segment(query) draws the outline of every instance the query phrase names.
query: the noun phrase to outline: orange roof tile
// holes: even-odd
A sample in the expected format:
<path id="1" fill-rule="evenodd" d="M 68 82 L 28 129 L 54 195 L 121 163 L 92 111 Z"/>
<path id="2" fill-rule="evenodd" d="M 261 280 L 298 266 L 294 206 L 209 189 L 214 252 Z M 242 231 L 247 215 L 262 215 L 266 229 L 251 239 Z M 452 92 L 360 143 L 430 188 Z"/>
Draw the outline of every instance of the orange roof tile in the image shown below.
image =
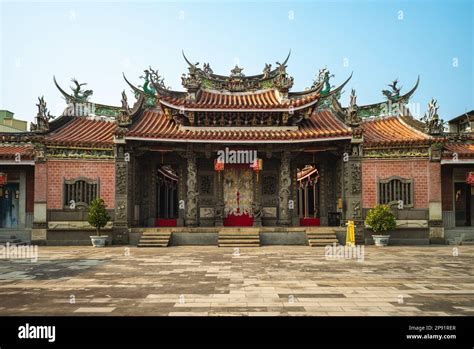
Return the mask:
<path id="1" fill-rule="evenodd" d="M 133 126 L 127 134 L 126 138 L 143 138 L 176 141 L 230 141 L 253 142 L 257 141 L 276 142 L 307 141 L 319 139 L 350 138 L 351 132 L 348 127 L 338 120 L 331 112 L 327 111 L 316 112 L 308 119 L 301 121 L 298 128 L 290 129 L 286 127 L 216 127 L 212 128 L 206 127 L 196 127 L 192 128 L 181 127 L 173 121 L 167 119 L 161 111 L 155 110 L 147 110 Z"/>
<path id="2" fill-rule="evenodd" d="M 114 133 L 117 127 L 117 123 L 107 121 L 95 120 L 83 118 L 75 118 L 64 126 L 45 137 L 45 143 L 49 145 L 60 145 L 93 146 L 104 147 L 113 145 L 113 141 Z"/>
<path id="3" fill-rule="evenodd" d="M 175 98 L 168 96 L 161 96 L 160 99 L 165 105 L 172 107 L 183 107 L 196 110 L 223 109 L 263 109 L 268 110 L 277 109 L 279 110 L 284 109 L 304 107 L 306 105 L 310 105 L 316 102 L 320 98 L 319 94 L 307 95 L 297 99 L 293 99 L 283 102 L 278 91 L 273 89 L 259 91 L 239 93 L 224 92 L 205 90 L 199 93 L 196 101 L 189 101 L 182 98 Z"/>
<path id="4" fill-rule="evenodd" d="M 388 117 L 364 121 L 361 126 L 364 131 L 364 145 L 367 146 L 401 145 L 416 144 L 430 144 L 433 139 L 432 137 L 422 132 L 415 129 L 404 122 L 399 117 L 393 116 L 395 117 Z"/>
<path id="5" fill-rule="evenodd" d="M 460 157 L 465 158 L 469 158 L 474 157 L 474 144 L 458 143 L 448 143 L 444 146 L 446 150 L 452 154 L 453 153 L 457 153 Z"/>
<path id="6" fill-rule="evenodd" d="M 21 158 L 24 159 L 33 159 L 34 157 L 34 149 L 32 145 L 30 144 L 20 144 L 22 145 L 14 144 L 0 144 L 0 158 L 3 159 L 14 159 L 16 156 L 16 154 L 20 154 Z"/>

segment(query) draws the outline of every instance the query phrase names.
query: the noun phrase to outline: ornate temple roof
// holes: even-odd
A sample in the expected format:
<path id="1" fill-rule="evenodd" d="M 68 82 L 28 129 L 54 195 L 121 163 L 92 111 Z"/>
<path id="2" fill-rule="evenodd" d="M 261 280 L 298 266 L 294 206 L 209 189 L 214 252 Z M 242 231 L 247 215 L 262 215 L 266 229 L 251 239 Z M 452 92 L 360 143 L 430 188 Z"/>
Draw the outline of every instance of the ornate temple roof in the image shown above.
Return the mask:
<path id="1" fill-rule="evenodd" d="M 329 83 L 334 76 L 326 69 L 320 70 L 312 86 L 304 91 L 290 91 L 293 85 L 293 79 L 286 71 L 289 56 L 281 63 L 277 62 L 273 70 L 270 64 L 265 64 L 262 74 L 246 76 L 238 65 L 227 76 L 214 73 L 207 63 L 201 69 L 198 63 L 192 63 L 183 55 L 188 65 L 188 73 L 182 75 L 182 83 L 186 91 L 174 91 L 165 86 L 163 78 L 153 68 L 145 69 L 142 86 L 134 86 L 123 76 L 138 100 L 129 108 L 126 92 L 122 93 L 122 106 L 109 106 L 90 102 L 93 91 L 84 89 L 85 84 L 72 79 L 71 94 L 62 89 L 54 77 L 54 82 L 68 104 L 62 116 L 52 120 L 43 97 L 39 98 L 37 121 L 31 136 L 50 146 L 67 146 L 112 148 L 115 135 L 131 140 L 139 139 L 152 141 L 249 143 L 256 142 L 306 142 L 341 139 L 350 139 L 355 133 L 363 135 L 364 144 L 370 146 L 429 145 L 434 139 L 423 132 L 425 125 L 409 116 L 409 110 L 404 107 L 419 84 L 419 79 L 411 90 L 403 95 L 396 79 L 383 93 L 386 98 L 385 102 L 362 106 L 357 106 L 355 90 L 351 91 L 351 104 L 347 107 L 342 107 L 339 102 L 342 91 L 350 79 L 352 74 L 336 88 Z M 401 104 L 401 109 L 392 113 L 391 106 Z M 386 114 L 387 104 L 390 110 Z"/>
<path id="2" fill-rule="evenodd" d="M 90 119 L 83 117 L 78 117 L 73 119 L 57 130 L 46 135 L 43 142 L 48 145 L 67 145 L 82 146 L 105 147 L 111 147 L 113 144 L 114 133 L 118 126 L 115 122 Z"/>
<path id="3" fill-rule="evenodd" d="M 2 144 L 0 142 L 0 159 L 5 160 L 14 160 L 17 154 L 21 155 L 21 159 L 34 159 L 34 147 L 30 144 L 12 144 L 8 143 Z"/>
<path id="4" fill-rule="evenodd" d="M 182 110 L 197 111 L 213 111 L 217 109 L 224 109 L 236 111 L 243 109 L 247 111 L 258 111 L 264 109 L 266 110 L 288 112 L 292 107 L 294 110 L 309 107 L 314 104 L 319 100 L 320 96 L 316 94 L 312 95 L 306 95 L 302 97 L 287 100 L 283 100 L 281 95 L 277 89 L 269 89 L 267 90 L 260 90 L 249 92 L 238 92 L 236 93 L 211 90 L 201 90 L 195 101 L 190 101 L 183 98 L 180 99 L 166 96 L 161 97 L 160 101 L 164 106 L 178 109 L 183 106 Z"/>
<path id="5" fill-rule="evenodd" d="M 336 118 L 330 111 L 316 112 L 311 115 L 311 117 L 302 121 L 299 126 L 277 127 L 268 126 L 258 127 L 203 127 L 181 126 L 168 119 L 165 114 L 157 110 L 146 110 L 126 135 L 126 139 L 143 139 L 163 141 L 173 141 L 184 142 L 188 141 L 201 142 L 234 142 L 243 143 L 247 142 L 252 143 L 261 141 L 266 142 L 309 142 L 324 139 L 350 139 L 352 132 L 349 128 Z"/>
<path id="6" fill-rule="evenodd" d="M 433 137 L 430 136 L 413 127 L 403 120 L 405 118 L 398 116 L 391 117 L 388 117 L 363 121 L 361 126 L 364 131 L 364 146 L 380 146 L 413 145 L 428 145 L 433 142 Z"/>

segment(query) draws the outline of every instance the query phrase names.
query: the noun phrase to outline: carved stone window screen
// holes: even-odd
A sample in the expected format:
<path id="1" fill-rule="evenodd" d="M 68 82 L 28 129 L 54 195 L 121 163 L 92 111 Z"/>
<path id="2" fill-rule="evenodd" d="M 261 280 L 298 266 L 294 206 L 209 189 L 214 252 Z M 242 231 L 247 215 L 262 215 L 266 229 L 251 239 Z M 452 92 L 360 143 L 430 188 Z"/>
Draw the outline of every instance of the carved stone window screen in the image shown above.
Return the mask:
<path id="1" fill-rule="evenodd" d="M 204 174 L 199 176 L 199 191 L 200 195 L 207 195 L 209 196 L 214 195 L 214 186 L 213 179 L 214 181 L 212 174 Z"/>
<path id="2" fill-rule="evenodd" d="M 262 195 L 276 195 L 277 191 L 277 184 L 278 186 L 277 180 L 277 176 L 273 174 L 269 174 L 271 175 L 264 175 L 262 179 Z"/>
<path id="3" fill-rule="evenodd" d="M 403 207 L 413 207 L 413 199 L 414 195 L 413 190 L 413 179 L 405 179 L 397 176 L 393 176 L 386 179 L 378 179 L 378 204 L 394 205 L 398 205 L 401 201 L 403 203 Z"/>
<path id="4" fill-rule="evenodd" d="M 76 207 L 87 207 L 93 200 L 99 196 L 99 179 L 95 180 L 90 179 L 81 177 L 64 181 L 64 205 L 69 208 L 73 200 Z"/>

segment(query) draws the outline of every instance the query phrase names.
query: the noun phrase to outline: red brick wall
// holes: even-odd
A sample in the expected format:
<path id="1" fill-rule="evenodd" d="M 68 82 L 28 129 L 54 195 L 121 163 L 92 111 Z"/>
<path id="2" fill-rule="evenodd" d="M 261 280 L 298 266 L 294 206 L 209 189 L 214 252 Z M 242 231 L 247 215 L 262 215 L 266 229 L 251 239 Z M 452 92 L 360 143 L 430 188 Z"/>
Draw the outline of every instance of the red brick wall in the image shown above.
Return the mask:
<path id="1" fill-rule="evenodd" d="M 107 208 L 113 208 L 115 205 L 115 162 L 111 160 L 48 160 L 47 164 L 48 170 L 48 203 L 47 205 L 48 209 L 63 209 L 63 201 L 64 179 L 73 179 L 79 177 L 84 177 L 92 179 L 100 179 L 100 195 L 105 201 Z"/>
<path id="2" fill-rule="evenodd" d="M 47 177 L 48 173 L 47 168 L 47 163 L 36 163 L 35 168 L 34 181 L 35 179 L 34 190 L 34 202 L 47 202 L 47 194 L 48 190 L 47 185 Z"/>
<path id="3" fill-rule="evenodd" d="M 362 162 L 363 202 L 363 208 L 369 208 L 374 207 L 377 203 L 377 180 L 397 176 L 414 180 L 414 208 L 427 209 L 430 201 L 441 201 L 441 169 L 439 163 L 430 163 L 428 159 L 378 160 L 365 160 Z"/>

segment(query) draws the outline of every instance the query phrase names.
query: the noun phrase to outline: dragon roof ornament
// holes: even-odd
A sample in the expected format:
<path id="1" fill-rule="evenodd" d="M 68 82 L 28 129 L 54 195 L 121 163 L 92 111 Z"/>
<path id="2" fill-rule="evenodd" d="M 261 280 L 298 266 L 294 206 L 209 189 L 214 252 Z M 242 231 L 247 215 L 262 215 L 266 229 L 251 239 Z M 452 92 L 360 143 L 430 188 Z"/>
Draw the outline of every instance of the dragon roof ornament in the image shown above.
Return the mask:
<path id="1" fill-rule="evenodd" d="M 406 111 L 406 105 L 409 101 L 410 97 L 414 94 L 419 85 L 420 79 L 419 75 L 413 88 L 406 93 L 402 95 L 401 92 L 401 87 L 398 86 L 398 80 L 394 80 L 390 85 L 389 83 L 390 90 L 383 90 L 382 93 L 386 97 L 386 101 L 382 102 L 358 107 L 358 112 L 361 118 L 384 116 L 385 115 L 398 115 Z"/>
<path id="2" fill-rule="evenodd" d="M 425 131 L 429 134 L 438 135 L 443 133 L 445 123 L 444 120 L 439 117 L 438 112 L 439 107 L 436 99 L 431 99 L 428 104 L 428 109 L 424 116 L 420 120 L 425 123 Z"/>
<path id="3" fill-rule="evenodd" d="M 40 96 L 42 97 L 38 97 L 38 104 L 36 104 L 38 111 L 36 117 L 35 116 L 36 123 L 31 122 L 30 127 L 31 131 L 40 133 L 49 131 L 49 121 L 55 117 L 51 115 L 49 110 L 48 110 L 46 101 L 44 100 L 44 96 Z"/>
<path id="4" fill-rule="evenodd" d="M 193 63 L 188 59 L 183 50 L 182 54 L 188 66 L 188 74 L 182 74 L 182 84 L 191 94 L 201 88 L 224 91 L 239 92 L 271 88 L 280 88 L 287 89 L 292 86 L 292 78 L 287 75 L 286 71 L 287 63 L 291 54 L 291 50 L 283 63 L 276 62 L 277 67 L 272 70 L 272 64 L 265 64 L 262 74 L 246 76 L 242 73 L 243 69 L 236 65 L 228 76 L 215 74 L 211 68 L 209 63 L 205 63 L 202 70 L 199 66 L 199 62 Z"/>

